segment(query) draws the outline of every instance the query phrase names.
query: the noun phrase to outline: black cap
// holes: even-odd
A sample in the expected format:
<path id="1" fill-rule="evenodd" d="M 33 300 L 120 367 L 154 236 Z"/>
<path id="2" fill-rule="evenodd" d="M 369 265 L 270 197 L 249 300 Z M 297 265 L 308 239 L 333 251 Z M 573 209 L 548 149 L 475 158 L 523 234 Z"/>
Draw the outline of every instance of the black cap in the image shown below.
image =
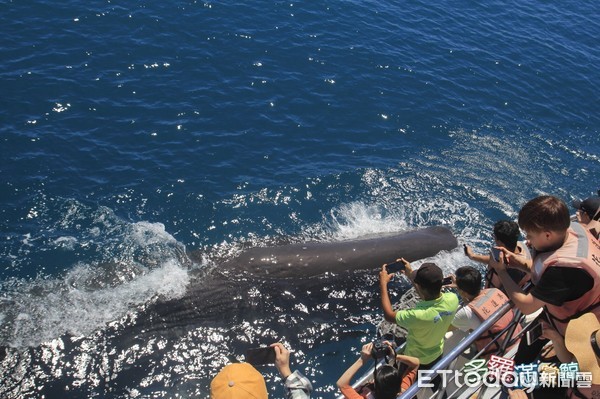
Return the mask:
<path id="1" fill-rule="evenodd" d="M 584 212 L 590 216 L 592 219 L 600 207 L 600 197 L 596 196 L 592 196 L 582 201 L 576 200 L 572 202 L 573 207 L 580 210 Z"/>
<path id="2" fill-rule="evenodd" d="M 443 270 L 433 263 L 424 263 L 418 270 L 414 271 L 411 276 L 413 281 L 423 287 L 428 288 L 437 289 L 441 288 L 442 284 L 443 276 Z"/>

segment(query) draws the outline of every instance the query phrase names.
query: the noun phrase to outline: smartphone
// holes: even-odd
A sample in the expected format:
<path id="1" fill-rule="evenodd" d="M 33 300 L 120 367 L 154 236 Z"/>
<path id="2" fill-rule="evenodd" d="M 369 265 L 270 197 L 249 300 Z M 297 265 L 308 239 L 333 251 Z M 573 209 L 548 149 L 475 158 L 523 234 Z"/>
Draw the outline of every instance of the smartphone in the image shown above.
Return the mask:
<path id="1" fill-rule="evenodd" d="M 537 323 L 535 326 L 526 332 L 526 336 L 527 344 L 531 345 L 541 336 L 543 331 L 541 323 Z"/>
<path id="2" fill-rule="evenodd" d="M 388 274 L 390 274 L 395 273 L 400 271 L 405 270 L 405 266 L 404 262 L 400 261 L 397 261 L 386 265 L 386 270 Z"/>
<path id="3" fill-rule="evenodd" d="M 449 277 L 445 277 L 442 281 L 442 285 L 447 285 L 452 284 L 452 277 L 448 276 Z"/>
<path id="4" fill-rule="evenodd" d="M 495 261 L 498 262 L 500 261 L 500 257 L 502 253 L 503 252 L 498 249 L 493 247 L 491 249 L 491 253 Z"/>
<path id="5" fill-rule="evenodd" d="M 468 255 L 467 246 L 466 244 L 463 244 L 463 250 L 465 255 Z"/>
<path id="6" fill-rule="evenodd" d="M 255 365 L 273 364 L 276 358 L 275 347 L 260 347 L 258 348 L 250 348 L 246 350 L 245 361 L 250 364 Z"/>

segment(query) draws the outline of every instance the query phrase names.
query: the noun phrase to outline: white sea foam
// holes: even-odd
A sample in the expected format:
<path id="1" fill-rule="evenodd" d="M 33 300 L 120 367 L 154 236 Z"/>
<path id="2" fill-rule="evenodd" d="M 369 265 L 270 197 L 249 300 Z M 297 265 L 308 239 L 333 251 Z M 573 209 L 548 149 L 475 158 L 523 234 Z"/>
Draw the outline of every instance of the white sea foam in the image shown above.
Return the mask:
<path id="1" fill-rule="evenodd" d="M 334 240 L 350 239 L 371 234 L 402 231 L 408 228 L 404 215 L 400 212 L 394 214 L 387 211 L 381 206 L 375 205 L 367 205 L 358 202 L 354 202 L 342 206 L 330 212 L 331 221 L 330 224 L 334 232 Z"/>
<path id="2" fill-rule="evenodd" d="M 50 241 L 49 249 L 58 248 L 69 251 L 90 247 L 97 248 L 98 260 L 82 262 L 68 267 L 62 276 L 41 275 L 31 280 L 11 279 L 3 282 L 1 287 L 2 297 L 0 304 L 0 344 L 17 347 L 34 346 L 68 333 L 78 336 L 87 335 L 109 322 L 119 319 L 137 306 L 159 297 L 170 299 L 182 296 L 189 281 L 187 259 L 185 255 L 185 247 L 166 231 L 162 223 L 139 222 L 130 223 L 119 218 L 109 209 L 102 208 L 94 211 L 74 201 L 60 222 L 61 229 L 71 229 L 73 225 L 87 219 L 94 220 L 87 233 L 79 236 L 64 235 Z"/>
<path id="3" fill-rule="evenodd" d="M 416 268 L 420 267 L 420 265 L 426 262 L 432 262 L 436 264 L 444 271 L 444 275 L 447 276 L 454 273 L 455 270 L 459 267 L 467 265 L 471 265 L 475 266 L 472 261 L 471 261 L 465 256 L 461 244 L 457 248 L 451 251 L 443 251 L 432 257 L 418 261 L 412 263 L 412 265 Z"/>
<path id="4" fill-rule="evenodd" d="M 97 281 L 106 277 L 98 267 L 80 265 L 70 270 L 63 279 L 47 279 L 35 280 L 12 294 L 12 305 L 9 311 L 14 317 L 5 317 L 4 322 L 10 324 L 9 337 L 4 337 L 5 343 L 15 347 L 32 346 L 57 337 L 67 332 L 74 335 L 86 335 L 109 322 L 120 318 L 135 305 L 141 304 L 158 297 L 169 299 L 181 297 L 185 292 L 189 280 L 188 271 L 173 259 L 165 262 L 159 267 L 144 273 L 120 284 L 111 283 L 105 286 L 94 286 Z M 126 271 L 122 275 L 131 275 L 131 271 Z"/>
<path id="5" fill-rule="evenodd" d="M 142 247 L 158 244 L 171 244 L 176 243 L 176 239 L 173 236 L 166 232 L 164 224 L 160 223 L 151 223 L 143 221 L 141 222 L 133 223 L 130 227 L 131 233 L 129 238 L 133 244 Z"/>
<path id="6" fill-rule="evenodd" d="M 77 238 L 70 236 L 63 236 L 65 237 L 60 237 L 52 241 L 55 246 L 70 250 L 73 250 L 78 241 Z"/>
<path id="7" fill-rule="evenodd" d="M 409 230 L 420 227 L 409 225 L 404 208 L 398 207 L 395 212 L 391 212 L 381 206 L 367 205 L 360 203 L 353 203 L 341 207 L 331 212 L 333 222 L 331 224 L 335 230 L 333 239 L 349 239 L 372 234 L 385 233 Z M 472 263 L 463 253 L 462 242 L 466 237 L 470 244 L 480 250 L 488 244 L 485 240 L 470 238 L 472 234 L 469 224 L 454 234 L 458 235 L 459 243 L 458 247 L 451 251 L 443 251 L 432 257 L 414 262 L 416 269 L 424 262 L 434 262 L 444 270 L 445 276 L 453 273 L 455 269 L 461 266 Z M 438 204 L 434 202 L 421 204 L 420 208 L 416 206 L 411 209 L 419 216 L 412 215 L 411 222 L 416 219 L 424 221 L 428 219 L 427 214 L 434 212 L 443 212 L 449 215 L 444 224 L 452 226 L 460 221 L 463 223 L 473 217 L 474 209 L 463 203 L 449 201 L 444 204 Z M 423 225 L 433 225 L 432 221 Z"/>

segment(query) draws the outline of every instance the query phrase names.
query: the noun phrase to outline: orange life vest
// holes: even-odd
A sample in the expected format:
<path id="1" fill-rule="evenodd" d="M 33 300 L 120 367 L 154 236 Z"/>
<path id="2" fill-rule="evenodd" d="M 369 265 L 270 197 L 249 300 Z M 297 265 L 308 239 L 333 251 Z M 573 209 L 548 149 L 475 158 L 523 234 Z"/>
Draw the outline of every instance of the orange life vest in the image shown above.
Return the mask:
<path id="1" fill-rule="evenodd" d="M 376 399 L 374 389 L 374 385 L 372 382 L 358 388 L 357 393 L 364 399 Z"/>
<path id="2" fill-rule="evenodd" d="M 567 238 L 564 244 L 557 250 L 536 255 L 533 261 L 532 272 L 532 282 L 537 284 L 548 267 L 568 267 L 582 269 L 593 279 L 593 287 L 578 299 L 566 302 L 559 306 L 546 304 L 545 309 L 550 320 L 559 333 L 564 336 L 567 324 L 572 319 L 590 311 L 600 317 L 600 245 L 590 232 L 578 223 L 572 223 L 567 232 Z"/>
<path id="3" fill-rule="evenodd" d="M 501 306 L 509 301 L 508 297 L 500 290 L 496 288 L 483 289 L 480 294 L 471 301 L 468 305 L 476 316 L 483 322 L 498 310 Z M 484 334 L 475 341 L 476 348 L 480 351 L 499 334 L 510 325 L 513 320 L 515 315 L 512 309 L 506 313 Z M 495 341 L 481 356 L 485 357 L 500 349 L 509 332 L 505 331 L 502 336 Z M 516 323 L 516 327 L 511 337 L 515 337 L 521 330 L 520 324 Z"/>

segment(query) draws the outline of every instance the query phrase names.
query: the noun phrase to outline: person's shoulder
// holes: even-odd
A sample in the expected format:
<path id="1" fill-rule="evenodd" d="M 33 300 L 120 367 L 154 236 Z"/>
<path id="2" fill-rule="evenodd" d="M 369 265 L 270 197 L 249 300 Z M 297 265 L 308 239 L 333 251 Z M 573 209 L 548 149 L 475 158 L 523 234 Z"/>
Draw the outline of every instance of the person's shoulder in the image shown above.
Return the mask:
<path id="1" fill-rule="evenodd" d="M 442 293 L 442 298 L 444 302 L 452 306 L 458 306 L 459 300 L 457 295 L 453 292 L 444 292 L 446 293 Z"/>
<path id="2" fill-rule="evenodd" d="M 312 384 L 304 375 L 297 370 L 290 374 L 284 382 L 284 386 L 287 391 L 288 389 L 293 396 L 287 396 L 293 398 L 300 398 L 309 397 L 309 396 L 313 389 Z"/>
<path id="3" fill-rule="evenodd" d="M 429 319 L 431 317 L 431 313 L 435 311 L 435 306 L 432 306 L 431 301 L 422 301 L 417 303 L 414 308 L 411 308 L 397 311 L 396 316 L 396 323 L 404 327 L 409 327 L 414 323 L 418 323 L 423 320 Z"/>
<path id="4" fill-rule="evenodd" d="M 542 275 L 541 279 L 545 281 L 556 280 L 565 281 L 563 282 L 571 281 L 575 281 L 579 279 L 593 279 L 593 277 L 584 269 L 576 267 L 571 267 L 558 264 L 549 266 Z"/>
<path id="5" fill-rule="evenodd" d="M 350 386 L 345 386 L 347 387 L 340 387 L 340 391 L 345 398 L 348 399 L 363 399 L 363 398 L 354 388 Z"/>
<path id="6" fill-rule="evenodd" d="M 464 331 L 468 331 L 471 327 L 472 321 L 475 316 L 474 315 L 472 309 L 468 306 L 463 306 L 458 309 L 451 324 L 460 330 Z"/>
<path id="7" fill-rule="evenodd" d="M 455 319 L 466 319 L 470 318 L 473 314 L 473 313 L 472 309 L 468 306 L 462 306 L 457 309 L 455 316 Z"/>
<path id="8" fill-rule="evenodd" d="M 418 304 L 413 308 L 403 309 L 397 311 L 396 313 L 398 318 L 399 316 L 403 318 L 411 317 L 419 314 L 423 312 L 427 308 L 424 308 Z"/>

